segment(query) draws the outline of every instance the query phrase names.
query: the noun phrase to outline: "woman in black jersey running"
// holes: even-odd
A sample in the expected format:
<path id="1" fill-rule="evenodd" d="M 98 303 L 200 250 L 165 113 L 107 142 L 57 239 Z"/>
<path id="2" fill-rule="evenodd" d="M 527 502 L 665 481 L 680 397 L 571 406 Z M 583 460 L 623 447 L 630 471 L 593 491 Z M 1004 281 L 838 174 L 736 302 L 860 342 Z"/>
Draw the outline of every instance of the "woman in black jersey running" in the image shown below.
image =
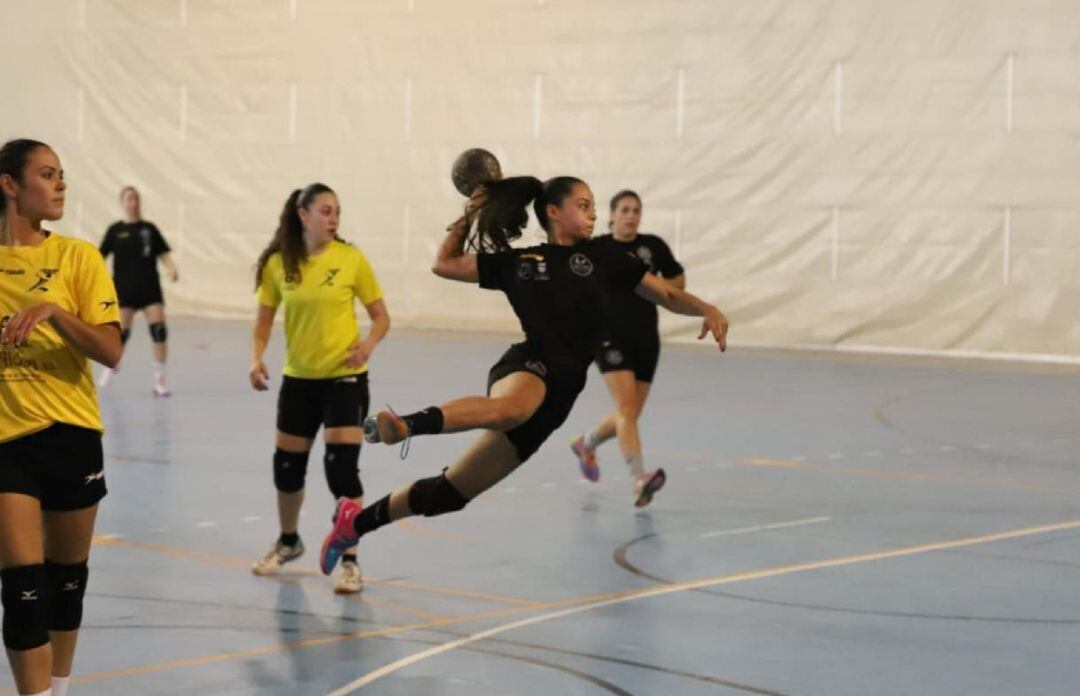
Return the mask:
<path id="1" fill-rule="evenodd" d="M 339 500 L 332 529 L 323 545 L 319 565 L 329 575 L 344 550 L 356 544 L 360 536 L 402 518 L 415 515 L 434 516 L 458 510 L 523 464 L 566 418 L 585 383 L 588 365 L 592 361 L 603 310 L 603 293 L 609 288 L 633 288 L 650 300 L 676 312 L 705 318 L 699 338 L 711 332 L 722 350 L 726 349 L 727 318 L 715 307 L 648 274 L 646 265 L 628 255 L 602 255 L 588 242 L 597 216 L 592 192 L 584 182 L 572 177 L 558 177 L 543 183 L 529 176 L 495 181 L 473 195 L 463 216 L 449 226 L 432 270 L 441 277 L 504 292 L 521 323 L 526 339 L 510 348 L 489 372 L 487 397 L 472 396 L 403 416 L 385 411 L 365 422 L 365 435 L 370 442 L 398 443 L 417 435 L 451 433 L 474 429 L 485 430 L 470 449 L 441 475 L 407 484 L 365 509 L 347 498 Z M 508 244 L 519 236 L 528 219 L 527 206 L 531 202 L 549 243 L 520 250 Z M 476 236 L 470 237 L 472 222 L 478 215 Z"/>
<path id="2" fill-rule="evenodd" d="M 156 396 L 169 397 L 171 393 L 166 383 L 165 366 L 167 355 L 167 332 L 163 297 L 158 270 L 159 259 L 166 269 L 172 282 L 179 280 L 178 270 L 170 254 L 170 248 L 159 229 L 152 223 L 143 219 L 141 213 L 141 197 L 135 186 L 127 186 L 122 189 L 120 197 L 125 217 L 108 228 L 99 249 L 105 258 L 114 253 L 113 272 L 119 299 L 122 324 L 122 340 L 127 343 L 135 313 L 143 310 L 147 320 L 152 342 L 154 366 L 154 392 Z M 99 380 L 99 386 L 103 388 L 107 386 L 115 373 L 115 369 L 105 369 Z"/>
<path id="3" fill-rule="evenodd" d="M 595 451 L 600 444 L 617 436 L 620 449 L 634 480 L 635 506 L 646 506 L 666 481 L 666 473 L 661 467 L 647 472 L 644 467 L 638 421 L 651 387 L 660 355 L 657 306 L 632 291 L 622 290 L 607 293 L 605 332 L 597 349 L 596 362 L 617 409 L 605 417 L 595 431 L 576 437 L 571 444 L 584 476 L 595 483 L 600 477 Z M 680 290 L 685 288 L 685 272 L 666 243 L 658 236 L 638 232 L 642 209 L 641 199 L 634 191 L 624 190 L 616 194 L 610 201 L 611 233 L 595 238 L 594 244 L 608 253 L 634 255 L 648 266 L 649 271 Z"/>

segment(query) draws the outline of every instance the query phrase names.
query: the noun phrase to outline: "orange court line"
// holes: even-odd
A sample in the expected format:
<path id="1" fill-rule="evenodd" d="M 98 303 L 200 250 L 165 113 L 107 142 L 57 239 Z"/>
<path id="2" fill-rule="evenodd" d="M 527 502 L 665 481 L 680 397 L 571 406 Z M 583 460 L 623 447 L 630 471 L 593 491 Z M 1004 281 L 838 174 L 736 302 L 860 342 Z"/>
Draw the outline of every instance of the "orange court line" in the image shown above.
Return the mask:
<path id="1" fill-rule="evenodd" d="M 894 548 L 878 551 L 736 573 L 678 583 L 664 583 L 626 593 L 622 596 L 587 602 L 579 606 L 546 613 L 489 628 L 470 635 L 434 646 L 399 659 L 367 673 L 346 685 L 327 694 L 326 696 L 345 696 L 375 681 L 428 658 L 516 629 L 634 600 L 697 589 L 822 569 L 845 566 L 930 552 L 957 548 L 1057 531 L 1080 528 L 1080 519 L 1062 522 L 912 546 Z"/>
<path id="2" fill-rule="evenodd" d="M 94 539 L 94 545 L 102 547 L 120 547 L 131 548 L 202 563 L 229 570 L 249 570 L 251 561 L 247 559 L 219 554 L 211 554 L 180 548 L 134 541 L 114 535 L 103 535 Z M 364 577 L 365 584 L 380 584 L 427 593 L 482 600 L 490 602 L 528 606 L 544 606 L 543 602 L 522 598 L 450 587 L 436 586 L 410 581 Z M 284 571 L 281 575 L 321 575 L 318 570 L 301 566 Z"/>
<path id="3" fill-rule="evenodd" d="M 464 535 L 432 529 L 427 529 L 417 524 L 408 518 L 403 518 L 396 521 L 395 524 L 411 534 L 432 538 L 445 539 L 466 543 L 473 541 L 471 537 Z"/>
<path id="4" fill-rule="evenodd" d="M 905 480 L 955 484 L 1000 490 L 1049 493 L 1059 492 L 1059 490 L 1031 482 L 1006 479 L 992 479 L 968 478 L 909 469 L 893 470 L 865 469 L 841 466 L 808 464 L 788 460 L 760 458 L 745 458 L 738 461 L 743 465 L 798 469 L 819 473 L 891 480 Z"/>
<path id="5" fill-rule="evenodd" d="M 141 675 L 185 667 L 198 666 L 236 659 L 242 659 L 364 638 L 385 636 L 507 616 L 545 609 L 562 609 L 486 630 L 463 639 L 444 644 L 402 659 L 370 672 L 343 689 L 351 690 L 382 677 L 418 660 L 515 628 L 625 601 L 706 587 L 868 562 L 956 548 L 1070 529 L 1080 528 L 1080 519 L 1063 522 L 905 547 L 735 573 L 679 583 L 663 583 L 647 587 L 542 603 L 537 606 L 514 607 L 496 611 L 352 633 L 317 638 L 244 650 L 227 652 L 87 675 L 73 679 L 73 683 L 89 683 L 116 678 Z M 340 690 L 333 693 L 348 693 Z"/>

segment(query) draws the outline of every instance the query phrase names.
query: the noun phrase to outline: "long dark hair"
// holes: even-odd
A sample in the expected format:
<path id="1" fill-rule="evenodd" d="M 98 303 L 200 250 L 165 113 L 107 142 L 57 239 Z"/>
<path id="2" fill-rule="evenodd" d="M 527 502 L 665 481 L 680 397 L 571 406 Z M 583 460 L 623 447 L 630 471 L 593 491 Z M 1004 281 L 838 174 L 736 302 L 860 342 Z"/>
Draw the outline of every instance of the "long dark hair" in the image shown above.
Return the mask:
<path id="1" fill-rule="evenodd" d="M 620 202 L 625 198 L 631 197 L 635 199 L 640 207 L 643 206 L 641 198 L 635 191 L 628 189 L 624 189 L 615 194 L 610 201 L 610 210 L 609 212 L 613 214 L 616 210 Z M 613 220 L 609 220 L 608 225 L 609 229 L 613 228 Z"/>
<path id="2" fill-rule="evenodd" d="M 31 152 L 40 147 L 49 147 L 46 143 L 29 139 L 14 139 L 5 143 L 0 149 L 0 175 L 6 174 L 22 184 L 25 169 Z M 6 212 L 7 199 L 0 194 L 0 217 Z"/>
<path id="3" fill-rule="evenodd" d="M 300 264 L 307 259 L 307 252 L 303 239 L 303 227 L 299 212 L 301 208 L 308 209 L 319 194 L 335 192 L 323 183 L 313 183 L 303 189 L 298 189 L 292 192 L 283 207 L 273 239 L 260 255 L 256 265 L 255 282 L 257 288 L 261 282 L 262 274 L 269 259 L 274 253 L 281 252 L 286 281 L 299 283 L 301 279 Z"/>
<path id="4" fill-rule="evenodd" d="M 508 250 L 512 242 L 520 237 L 528 221 L 527 207 L 532 202 L 535 215 L 543 230 L 551 232 L 546 207 L 550 205 L 560 206 L 576 184 L 585 183 L 576 177 L 560 176 L 542 182 L 532 176 L 504 178 L 487 184 L 487 199 L 479 213 L 476 229 L 467 240 L 466 248 L 484 253 Z"/>

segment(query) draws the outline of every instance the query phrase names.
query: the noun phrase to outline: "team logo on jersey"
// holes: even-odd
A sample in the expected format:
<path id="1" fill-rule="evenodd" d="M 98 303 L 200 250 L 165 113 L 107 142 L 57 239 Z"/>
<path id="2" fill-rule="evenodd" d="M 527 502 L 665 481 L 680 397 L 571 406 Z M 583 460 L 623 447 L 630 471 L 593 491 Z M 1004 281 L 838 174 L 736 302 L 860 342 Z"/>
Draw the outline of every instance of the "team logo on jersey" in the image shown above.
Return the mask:
<path id="1" fill-rule="evenodd" d="M 339 268 L 332 268 L 328 269 L 326 278 L 324 280 L 320 285 L 320 287 L 325 286 L 330 287 L 334 287 L 334 280 L 336 276 L 340 270 Z"/>
<path id="2" fill-rule="evenodd" d="M 89 485 L 95 481 L 104 479 L 104 471 L 100 471 L 92 474 L 87 475 L 85 478 L 85 485 Z"/>
<path id="3" fill-rule="evenodd" d="M 636 250 L 636 256 L 652 270 L 653 268 L 653 251 L 646 246 L 639 246 Z"/>
<path id="4" fill-rule="evenodd" d="M 569 265 L 573 273 L 582 277 L 586 277 L 592 274 L 594 270 L 594 266 L 589 257 L 584 254 L 579 252 L 570 257 Z"/>
<path id="5" fill-rule="evenodd" d="M 534 360 L 524 362 L 524 365 L 527 369 L 541 377 L 546 376 L 548 371 L 546 367 L 542 362 Z"/>
<path id="6" fill-rule="evenodd" d="M 102 307 L 102 311 L 106 311 L 111 307 L 116 304 L 116 300 L 106 300 L 99 303 Z"/>
<path id="7" fill-rule="evenodd" d="M 32 292 L 36 290 L 42 292 L 47 292 L 49 287 L 45 287 L 51 279 L 58 273 L 59 269 L 42 269 L 38 271 L 38 279 L 33 286 L 28 289 L 28 292 Z"/>
<path id="8" fill-rule="evenodd" d="M 533 278 L 534 272 L 532 264 L 527 260 L 520 260 L 517 270 L 517 276 L 520 280 L 527 281 Z"/>
<path id="9" fill-rule="evenodd" d="M 21 601 L 37 601 L 38 597 L 37 590 L 25 590 L 21 592 Z"/>
<path id="10" fill-rule="evenodd" d="M 624 360 L 624 356 L 622 352 L 614 347 L 606 351 L 605 356 L 606 362 L 613 366 L 619 366 Z"/>
<path id="11" fill-rule="evenodd" d="M 17 268 L 11 269 L 0 269 L 0 273 L 10 276 L 20 276 L 25 275 L 26 272 L 25 269 Z"/>

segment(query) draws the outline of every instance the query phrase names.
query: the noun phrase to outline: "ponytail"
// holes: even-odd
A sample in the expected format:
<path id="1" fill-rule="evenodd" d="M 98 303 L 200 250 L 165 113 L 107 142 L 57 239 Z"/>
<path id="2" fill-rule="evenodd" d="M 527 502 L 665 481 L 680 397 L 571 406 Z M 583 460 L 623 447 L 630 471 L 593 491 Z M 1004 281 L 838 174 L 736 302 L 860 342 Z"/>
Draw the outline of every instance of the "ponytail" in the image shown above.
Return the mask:
<path id="1" fill-rule="evenodd" d="M 290 194 L 281 212 L 278 226 L 271 241 L 260 255 L 256 265 L 255 282 L 256 288 L 261 284 L 263 272 L 270 257 L 275 253 L 281 252 L 285 282 L 301 282 L 300 264 L 307 259 L 307 252 L 303 239 L 303 226 L 299 213 L 300 208 L 308 208 L 317 195 L 328 192 L 333 193 L 332 189 L 322 183 L 314 183 L 303 189 L 297 189 Z"/>
<path id="2" fill-rule="evenodd" d="M 560 205 L 570 193 L 574 185 L 582 182 L 579 178 L 564 176 L 556 177 L 543 182 L 532 176 L 522 176 L 503 179 L 487 183 L 487 199 L 480 211 L 476 229 L 466 241 L 466 250 L 489 253 L 511 249 L 511 243 L 519 238 L 528 222 L 528 205 L 532 203 L 534 213 L 541 227 L 550 233 L 550 223 L 546 209 L 548 205 Z"/>

